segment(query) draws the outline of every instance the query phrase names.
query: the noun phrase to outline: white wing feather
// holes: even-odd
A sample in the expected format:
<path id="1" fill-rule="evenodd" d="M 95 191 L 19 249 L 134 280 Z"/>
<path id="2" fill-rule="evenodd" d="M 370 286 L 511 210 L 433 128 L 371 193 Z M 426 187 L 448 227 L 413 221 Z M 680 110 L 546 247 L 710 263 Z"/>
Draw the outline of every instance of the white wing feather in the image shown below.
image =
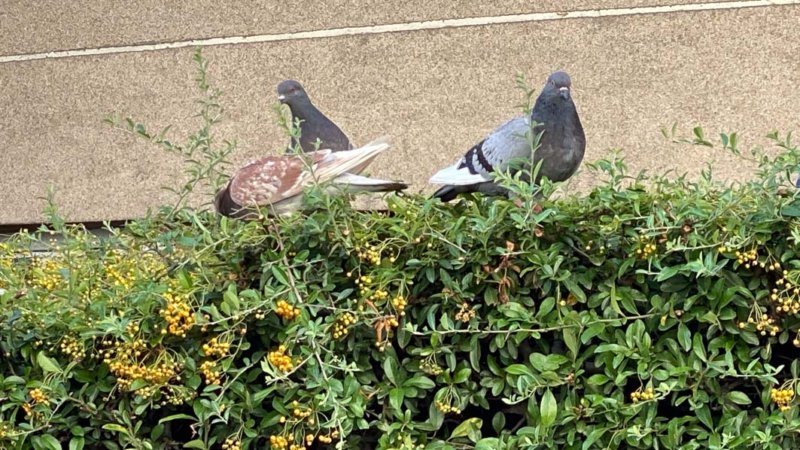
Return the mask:
<path id="1" fill-rule="evenodd" d="M 472 174 L 466 166 L 460 169 L 458 167 L 459 163 L 453 165 L 439 171 L 430 178 L 429 182 L 435 184 L 458 185 L 469 185 L 489 181 L 493 178 L 480 174 Z"/>

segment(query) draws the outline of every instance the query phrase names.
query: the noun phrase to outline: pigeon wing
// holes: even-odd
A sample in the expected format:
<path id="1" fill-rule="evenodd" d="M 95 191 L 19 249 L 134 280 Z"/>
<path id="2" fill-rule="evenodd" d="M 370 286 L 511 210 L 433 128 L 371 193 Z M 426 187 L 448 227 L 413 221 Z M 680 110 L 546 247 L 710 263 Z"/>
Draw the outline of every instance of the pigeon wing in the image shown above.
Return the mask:
<path id="1" fill-rule="evenodd" d="M 378 154 L 389 148 L 388 140 L 384 138 L 372 142 L 360 148 L 345 152 L 334 153 L 330 150 L 322 150 L 299 155 L 267 156 L 245 166 L 235 174 L 229 188 L 231 199 L 239 205 L 246 206 L 275 204 L 301 194 L 306 186 L 314 182 L 327 182 L 347 172 L 360 173 L 371 163 Z"/>
<path id="2" fill-rule="evenodd" d="M 502 124 L 494 130 L 483 140 L 468 150 L 454 165 L 441 170 L 432 176 L 430 180 L 431 183 L 452 185 L 468 185 L 486 182 L 493 179 L 492 173 L 496 170 L 506 170 L 509 160 L 522 156 L 530 147 L 525 136 L 530 133 L 530 122 L 524 116 L 518 116 Z"/>
<path id="3" fill-rule="evenodd" d="M 302 156 L 268 156 L 257 160 L 243 167 L 237 171 L 230 183 L 230 198 L 241 206 L 261 206 L 276 203 L 299 193 L 311 173 L 306 168 L 316 166 L 329 155 L 331 151 L 326 150 L 311 153 L 307 155 L 308 161 L 304 161 Z"/>

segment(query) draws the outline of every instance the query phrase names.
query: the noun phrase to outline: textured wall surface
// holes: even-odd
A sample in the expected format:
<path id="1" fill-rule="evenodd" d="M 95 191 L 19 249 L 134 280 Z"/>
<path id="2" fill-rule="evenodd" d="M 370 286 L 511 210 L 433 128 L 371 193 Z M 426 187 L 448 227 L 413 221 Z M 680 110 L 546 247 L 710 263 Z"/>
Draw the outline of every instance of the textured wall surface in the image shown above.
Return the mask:
<path id="1" fill-rule="evenodd" d="M 657 7 L 681 3 L 668 0 L 556 1 L 527 2 L 519 0 L 445 2 L 348 0 L 326 2 L 268 1 L 252 5 L 237 1 L 136 2 L 136 6 L 109 1 L 35 2 L 0 0 L 0 142 L 3 146 L 0 211 L 0 224 L 38 222 L 48 184 L 58 188 L 57 200 L 69 220 L 83 221 L 134 218 L 172 198 L 161 186 L 180 183 L 180 160 L 101 122 L 112 111 L 131 114 L 155 129 L 174 123 L 173 136 L 183 136 L 195 126 L 193 47 L 159 49 L 158 44 L 208 38 L 284 34 L 272 42 L 238 43 L 231 40 L 204 48 L 213 82 L 223 90 L 227 115 L 220 129 L 223 137 L 239 140 L 235 163 L 282 148 L 286 139 L 274 122 L 275 84 L 286 77 L 301 80 L 315 103 L 359 144 L 382 135 L 392 136 L 393 148 L 372 166 L 373 175 L 410 180 L 413 191 L 431 191 L 427 178 L 520 109 L 521 92 L 514 87 L 514 74 L 522 71 L 537 90 L 551 70 L 567 69 L 573 77 L 574 96 L 588 136 L 587 160 L 596 160 L 619 147 L 633 168 L 694 174 L 707 163 L 713 163 L 719 177 L 746 177 L 750 166 L 717 150 L 672 144 L 661 136 L 660 128 L 676 122 L 683 131 L 701 123 L 712 136 L 719 131 L 739 131 L 743 147 L 769 144 L 764 136 L 771 130 L 795 131 L 800 123 L 800 74 L 798 70 L 800 2 L 763 6 L 766 2 L 691 2 L 705 9 Z M 340 36 L 298 39 L 291 33 L 470 17 L 489 24 L 418 30 L 411 23 L 405 31 L 369 33 L 363 28 Z M 492 16 L 560 12 L 552 16 L 532 14 L 525 22 L 492 24 Z M 584 170 L 564 189 L 582 189 L 593 182 Z M 574 19 L 568 11 L 596 11 Z M 122 46 L 116 50 L 84 51 Z M 76 50 L 72 56 L 57 52 Z"/>

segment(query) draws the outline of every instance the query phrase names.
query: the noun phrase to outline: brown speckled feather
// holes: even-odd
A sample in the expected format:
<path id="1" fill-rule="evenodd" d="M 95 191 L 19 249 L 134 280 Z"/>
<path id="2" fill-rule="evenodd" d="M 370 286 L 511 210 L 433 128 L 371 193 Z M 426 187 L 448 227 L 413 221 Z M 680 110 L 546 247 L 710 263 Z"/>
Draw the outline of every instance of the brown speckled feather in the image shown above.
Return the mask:
<path id="1" fill-rule="evenodd" d="M 242 218 L 252 217 L 255 208 L 269 206 L 273 213 L 282 214 L 295 210 L 301 202 L 304 188 L 316 182 L 323 183 L 336 180 L 345 173 L 350 172 L 339 184 L 352 184 L 355 190 L 379 191 L 405 188 L 405 184 L 364 178 L 353 175 L 361 172 L 371 163 L 378 154 L 389 148 L 389 144 L 384 140 L 378 140 L 357 149 L 345 152 L 333 152 L 329 150 L 322 150 L 299 155 L 267 156 L 247 164 L 235 173 L 226 187 L 219 191 L 214 199 L 217 211 L 226 216 Z"/>

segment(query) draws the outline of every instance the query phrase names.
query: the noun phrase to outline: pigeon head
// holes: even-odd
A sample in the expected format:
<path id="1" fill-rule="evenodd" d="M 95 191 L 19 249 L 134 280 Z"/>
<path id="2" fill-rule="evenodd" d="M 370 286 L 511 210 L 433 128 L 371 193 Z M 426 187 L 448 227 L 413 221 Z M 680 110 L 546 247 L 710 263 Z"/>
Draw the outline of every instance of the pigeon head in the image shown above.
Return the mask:
<path id="1" fill-rule="evenodd" d="M 308 96 L 300 83 L 294 80 L 286 80 L 278 84 L 277 89 L 278 98 L 281 103 L 291 105 L 303 101 L 308 101 Z"/>
<path id="2" fill-rule="evenodd" d="M 551 74 L 548 78 L 542 93 L 543 94 L 553 98 L 558 97 L 564 100 L 570 100 L 571 78 L 565 71 L 558 71 Z"/>

